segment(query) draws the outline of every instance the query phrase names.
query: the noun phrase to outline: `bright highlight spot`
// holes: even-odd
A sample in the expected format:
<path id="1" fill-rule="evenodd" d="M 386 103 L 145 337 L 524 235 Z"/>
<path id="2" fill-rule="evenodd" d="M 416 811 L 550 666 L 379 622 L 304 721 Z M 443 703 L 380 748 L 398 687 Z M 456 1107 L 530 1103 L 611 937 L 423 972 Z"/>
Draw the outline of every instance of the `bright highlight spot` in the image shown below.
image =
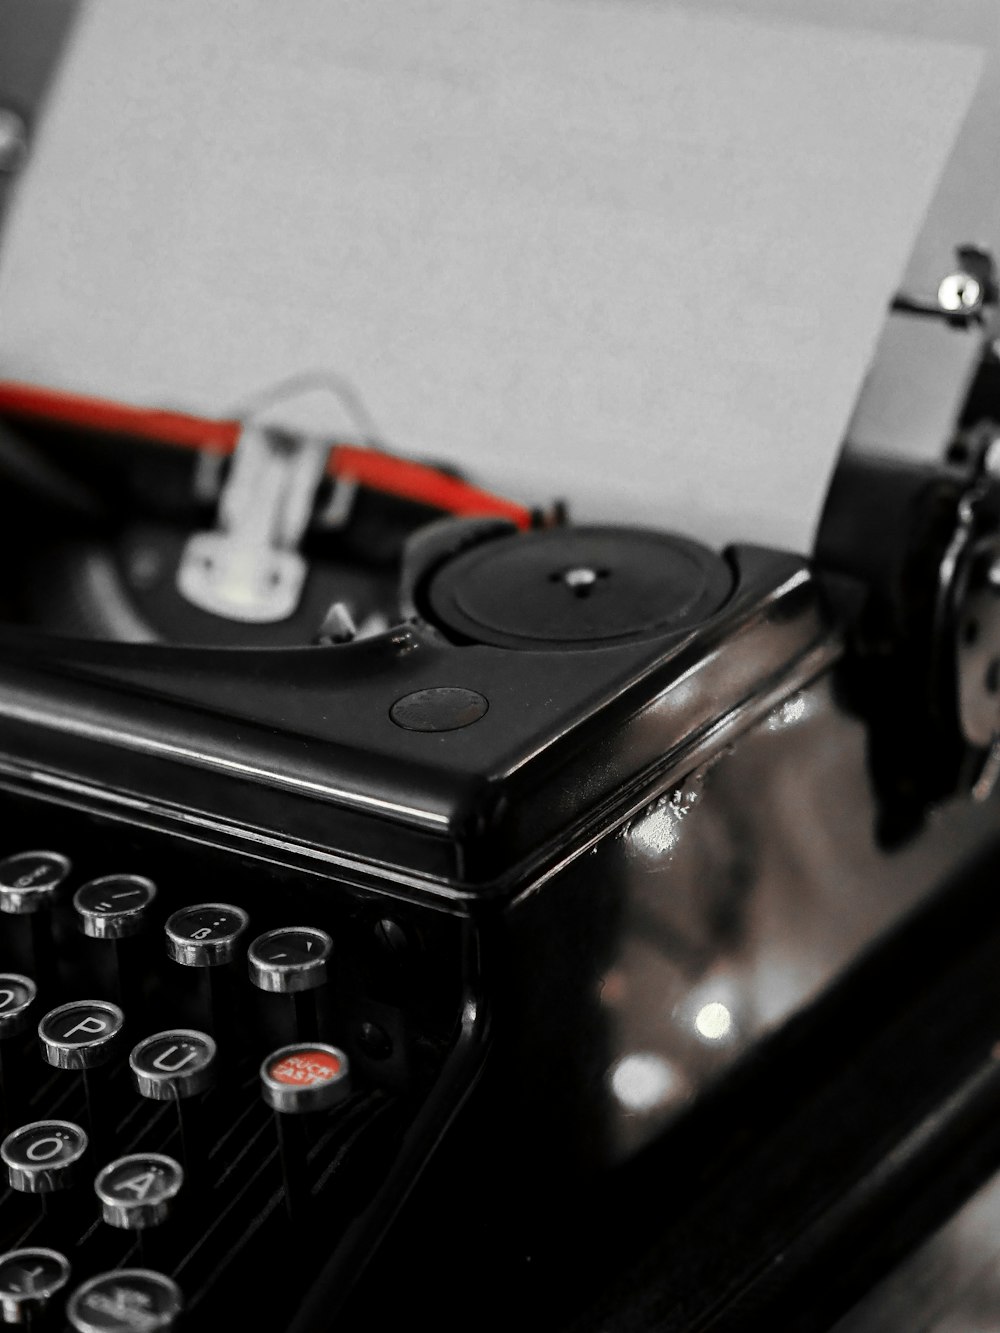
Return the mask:
<path id="1" fill-rule="evenodd" d="M 728 1007 L 720 1001 L 712 1001 L 702 1006 L 695 1015 L 694 1024 L 697 1031 L 705 1040 L 718 1041 L 725 1039 L 731 1032 L 733 1025 L 732 1015 Z"/>
<path id="2" fill-rule="evenodd" d="M 811 710 L 805 695 L 801 693 L 785 701 L 769 716 L 767 725 L 771 731 L 778 731 L 793 726 L 807 717 Z"/>
<path id="3" fill-rule="evenodd" d="M 611 1084 L 615 1097 L 627 1111 L 648 1111 L 664 1105 L 676 1099 L 683 1089 L 683 1077 L 672 1063 L 657 1054 L 649 1052 L 637 1052 L 623 1057 L 612 1070 Z"/>

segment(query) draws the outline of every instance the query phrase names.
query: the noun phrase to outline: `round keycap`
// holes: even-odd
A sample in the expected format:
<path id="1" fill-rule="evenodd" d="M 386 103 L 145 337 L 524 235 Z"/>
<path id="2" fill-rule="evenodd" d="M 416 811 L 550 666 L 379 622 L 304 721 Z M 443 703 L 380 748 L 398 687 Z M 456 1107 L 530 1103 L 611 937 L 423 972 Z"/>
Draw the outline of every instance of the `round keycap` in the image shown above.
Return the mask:
<path id="1" fill-rule="evenodd" d="M 39 1022 L 38 1033 L 44 1059 L 56 1068 L 80 1070 L 96 1067 L 107 1062 L 114 1054 L 124 1022 L 124 1015 L 119 1007 L 109 1002 L 97 1000 L 83 1000 L 69 1003 L 48 1012 Z"/>
<path id="2" fill-rule="evenodd" d="M 27 1124 L 9 1134 L 0 1145 L 0 1158 L 7 1167 L 9 1182 L 13 1189 L 27 1193 L 47 1193 L 70 1186 L 74 1182 L 77 1165 L 87 1149 L 88 1141 L 86 1133 L 77 1125 L 67 1121 L 45 1120 Z"/>
<path id="3" fill-rule="evenodd" d="M 0 1323 L 28 1325 L 41 1315 L 49 1301 L 68 1283 L 72 1269 L 66 1258 L 57 1251 L 45 1248 L 25 1248 L 0 1255 Z"/>
<path id="4" fill-rule="evenodd" d="M 10 974 L 0 973 L 0 1039 L 15 1035 L 24 1029 L 30 1019 L 30 1009 L 36 997 L 37 991 L 35 984 L 30 978 L 19 974 Z"/>
<path id="5" fill-rule="evenodd" d="M 79 916 L 83 933 L 92 938 L 105 939 L 125 938 L 139 933 L 144 926 L 146 910 L 156 896 L 156 886 L 150 879 L 131 874 L 113 874 L 93 880 L 79 888 L 73 898 L 73 904 Z"/>
<path id="6" fill-rule="evenodd" d="M 161 1154 L 147 1153 L 125 1156 L 105 1166 L 95 1179 L 95 1191 L 101 1202 L 104 1222 L 119 1228 L 135 1230 L 158 1225 L 166 1219 L 171 1203 L 183 1185 L 184 1175 L 181 1165 L 172 1158 Z"/>
<path id="7" fill-rule="evenodd" d="M 248 952 L 248 965 L 250 981 L 263 991 L 288 993 L 312 989 L 323 985 L 327 979 L 327 964 L 334 943 L 327 933 L 314 927 L 286 927 L 265 933 L 253 941 Z"/>
<path id="8" fill-rule="evenodd" d="M 209 1035 L 195 1030 L 177 1029 L 155 1034 L 138 1043 L 131 1052 L 129 1062 L 139 1093 L 143 1096 L 155 1100 L 171 1100 L 196 1095 L 211 1086 L 215 1073 L 216 1043 Z"/>
<path id="9" fill-rule="evenodd" d="M 301 1113 L 330 1108 L 342 1100 L 349 1092 L 348 1059 L 344 1052 L 335 1047 L 319 1043 L 298 1043 L 281 1048 L 267 1057 L 261 1065 L 260 1074 L 263 1098 L 268 1105 L 281 1113 Z"/>
<path id="10" fill-rule="evenodd" d="M 235 906 L 218 903 L 207 903 L 183 908 L 173 914 L 166 923 L 167 951 L 171 958 L 182 965 L 195 967 L 216 966 L 230 962 L 234 957 L 238 940 L 247 927 L 249 920 L 247 913 Z"/>
<path id="11" fill-rule="evenodd" d="M 74 1291 L 67 1304 L 67 1318 L 72 1329 L 79 1333 L 155 1333 L 172 1328 L 183 1308 L 183 1296 L 177 1284 L 164 1275 L 149 1269 L 120 1269 L 93 1277 Z"/>
<path id="12" fill-rule="evenodd" d="M 42 910 L 71 870 L 71 863 L 64 855 L 49 851 L 28 851 L 9 856 L 0 862 L 0 911 L 15 914 L 29 914 Z"/>

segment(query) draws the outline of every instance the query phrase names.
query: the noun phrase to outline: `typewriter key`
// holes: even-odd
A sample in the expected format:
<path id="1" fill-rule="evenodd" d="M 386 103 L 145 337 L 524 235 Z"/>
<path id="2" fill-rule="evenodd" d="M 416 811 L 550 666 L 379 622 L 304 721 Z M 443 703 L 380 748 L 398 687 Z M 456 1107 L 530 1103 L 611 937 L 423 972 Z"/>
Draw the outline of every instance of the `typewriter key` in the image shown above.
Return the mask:
<path id="1" fill-rule="evenodd" d="M 0 973 L 0 1041 L 18 1034 L 25 1030 L 30 1018 L 30 1009 L 37 995 L 37 991 L 34 982 L 29 978 L 20 974 Z"/>
<path id="2" fill-rule="evenodd" d="M 169 1156 L 153 1153 L 140 1153 L 121 1158 L 105 1166 L 96 1177 L 94 1188 L 102 1206 L 102 1217 L 107 1224 L 121 1229 L 138 1230 L 159 1225 L 168 1217 L 171 1204 L 183 1184 L 184 1173 L 179 1163 Z"/>
<path id="3" fill-rule="evenodd" d="M 169 956 L 179 964 L 192 967 L 217 967 L 231 962 L 235 957 L 238 940 L 248 926 L 249 920 L 247 913 L 235 906 L 217 903 L 207 903 L 184 908 L 172 914 L 166 923 L 167 949 Z"/>
<path id="4" fill-rule="evenodd" d="M 91 938 L 117 940 L 136 935 L 145 927 L 147 911 L 156 894 L 156 885 L 151 881 L 141 876 L 129 874 L 113 874 L 90 881 L 78 889 L 72 901 L 79 916 L 83 933 Z"/>
<path id="5" fill-rule="evenodd" d="M 208 1034 L 188 1029 L 175 1029 L 153 1035 L 138 1043 L 131 1052 L 129 1062 L 139 1094 L 153 1100 L 173 1100 L 190 1097 L 207 1089 L 214 1082 L 216 1045 Z"/>
<path id="6" fill-rule="evenodd" d="M 150 1100 L 175 1102 L 186 1170 L 191 1180 L 202 1185 L 205 1181 L 209 1147 L 203 1115 L 184 1106 L 184 1102 L 208 1089 L 215 1081 L 217 1048 L 213 1039 L 205 1033 L 187 1029 L 175 1029 L 156 1034 L 141 1041 L 131 1052 L 129 1063 L 139 1093 Z"/>
<path id="7" fill-rule="evenodd" d="M 0 912 L 26 917 L 30 923 L 30 952 L 18 966 L 29 966 L 43 992 L 55 987 L 57 981 L 56 952 L 53 946 L 50 909 L 60 886 L 70 872 L 71 864 L 65 856 L 52 851 L 26 851 L 0 860 Z"/>
<path id="8" fill-rule="evenodd" d="M 100 1069 L 118 1052 L 125 1017 L 118 1006 L 105 1001 L 83 1000 L 62 1005 L 43 1016 L 37 1028 L 43 1059 L 57 1069 L 77 1071 L 82 1081 L 87 1110 L 87 1126 L 98 1157 L 106 1155 L 105 1137 L 110 1131 L 109 1117 L 102 1112 L 107 1090 Z"/>
<path id="9" fill-rule="evenodd" d="M 68 1188 L 75 1182 L 78 1165 L 88 1146 L 88 1136 L 78 1125 L 62 1120 L 44 1120 L 30 1123 L 14 1131 L 0 1145 L 0 1157 L 6 1166 L 11 1188 L 24 1193 L 45 1194 Z"/>
<path id="10" fill-rule="evenodd" d="M 126 1008 L 141 1002 L 143 983 L 139 956 L 133 938 L 145 929 L 149 916 L 148 910 L 156 895 L 156 886 L 151 880 L 134 874 L 113 874 L 90 881 L 77 890 L 73 902 L 82 932 L 90 938 L 105 942 L 94 946 L 97 951 L 104 951 L 110 970 L 111 995 Z"/>
<path id="11" fill-rule="evenodd" d="M 29 851 L 13 855 L 0 862 L 0 911 L 21 915 L 37 913 L 50 904 L 54 894 L 70 872 L 71 866 L 67 858 L 58 853 L 47 851 Z"/>
<path id="12" fill-rule="evenodd" d="M 84 1000 L 71 1002 L 48 1012 L 39 1023 L 38 1032 L 44 1059 L 55 1068 L 84 1071 L 105 1064 L 114 1054 L 123 1028 L 124 1016 L 119 1006 L 104 1001 Z"/>
<path id="13" fill-rule="evenodd" d="M 27 1086 L 21 1044 L 15 1040 L 29 1025 L 33 1005 L 37 994 L 34 982 L 26 976 L 10 973 L 0 973 L 0 1133 L 10 1129 L 21 1119 L 26 1101 Z"/>
<path id="14" fill-rule="evenodd" d="M 261 1065 L 260 1074 L 264 1101 L 281 1114 L 298 1114 L 328 1109 L 343 1100 L 349 1092 L 349 1068 L 346 1053 L 333 1046 L 317 1043 L 296 1043 L 282 1048 L 268 1056 Z"/>
<path id="15" fill-rule="evenodd" d="M 0 1322 L 28 1326 L 41 1317 L 50 1301 L 68 1282 L 71 1272 L 70 1264 L 62 1254 L 55 1250 L 44 1248 L 28 1248 L 8 1252 L 0 1257 Z"/>
<path id="16" fill-rule="evenodd" d="M 326 932 L 312 927 L 294 927 L 270 931 L 254 940 L 248 952 L 248 962 L 251 981 L 260 989 L 268 992 L 287 993 L 310 990 L 323 985 L 327 979 L 327 964 L 332 948 L 332 940 Z"/>
<path id="17" fill-rule="evenodd" d="M 156 1333 L 173 1328 L 183 1308 L 183 1296 L 177 1284 L 162 1274 L 150 1269 L 121 1269 L 92 1278 L 74 1291 L 67 1305 L 67 1317 L 70 1327 L 78 1333 Z"/>
<path id="18" fill-rule="evenodd" d="M 264 1101 L 274 1110 L 283 1175 L 286 1206 L 290 1219 L 300 1223 L 307 1217 L 311 1196 L 311 1184 L 308 1165 L 309 1140 L 302 1121 L 303 1115 L 337 1106 L 349 1093 L 349 1067 L 346 1055 L 336 1047 L 318 1043 L 299 1043 L 278 1049 L 266 1058 L 259 1069 Z"/>
<path id="19" fill-rule="evenodd" d="M 299 1041 L 316 1039 L 319 1026 L 315 991 L 326 983 L 328 976 L 327 964 L 333 948 L 333 941 L 325 931 L 311 927 L 287 927 L 268 932 L 254 940 L 248 952 L 248 968 L 251 982 L 262 991 L 292 995 L 296 1036 Z"/>
<path id="20" fill-rule="evenodd" d="M 205 903 L 183 908 L 171 915 L 166 923 L 167 951 L 170 958 L 183 966 L 202 969 L 203 1005 L 203 1020 L 221 1045 L 223 1057 L 227 1058 L 240 1040 L 241 1030 L 236 1017 L 237 1004 L 231 965 L 236 958 L 239 941 L 250 922 L 247 913 L 236 906 L 219 903 Z"/>

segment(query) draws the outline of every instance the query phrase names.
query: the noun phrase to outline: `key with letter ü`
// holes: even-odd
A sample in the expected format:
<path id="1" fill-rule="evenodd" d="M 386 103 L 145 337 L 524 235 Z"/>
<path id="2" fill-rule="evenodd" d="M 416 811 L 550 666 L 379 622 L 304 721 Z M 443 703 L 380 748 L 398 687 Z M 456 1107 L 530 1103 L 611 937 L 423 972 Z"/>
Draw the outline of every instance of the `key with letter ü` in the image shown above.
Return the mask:
<path id="1" fill-rule="evenodd" d="M 193 1102 L 215 1082 L 217 1063 L 216 1043 L 208 1034 L 190 1029 L 172 1029 L 147 1037 L 133 1048 L 128 1061 L 139 1095 L 154 1101 L 171 1101 L 175 1104 L 182 1147 L 182 1156 L 188 1179 L 194 1189 L 205 1187 L 209 1137 L 204 1115 Z"/>

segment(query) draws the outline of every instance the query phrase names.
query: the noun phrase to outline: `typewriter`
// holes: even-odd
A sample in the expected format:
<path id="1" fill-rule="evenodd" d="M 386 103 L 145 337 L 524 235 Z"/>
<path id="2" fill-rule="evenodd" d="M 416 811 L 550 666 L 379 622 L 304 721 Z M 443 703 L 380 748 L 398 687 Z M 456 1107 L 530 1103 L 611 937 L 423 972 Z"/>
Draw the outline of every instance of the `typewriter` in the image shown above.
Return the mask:
<path id="1" fill-rule="evenodd" d="M 0 1324 L 61 1330 L 264 1329 L 278 1333 L 381 1329 L 418 1319 L 446 1329 L 737 1331 L 914 1328 L 913 1302 L 947 1287 L 956 1330 L 1000 1323 L 996 1242 L 962 1247 L 988 1216 L 1000 1160 L 1000 818 L 1000 377 L 996 271 L 988 251 L 964 243 L 926 290 L 907 288 L 894 303 L 849 432 L 811 556 L 745 545 L 713 549 L 673 532 L 577 524 L 548 496 L 529 509 L 436 464 L 275 427 L 262 404 L 238 420 L 211 420 L 0 382 L 0 1091 Z"/>

